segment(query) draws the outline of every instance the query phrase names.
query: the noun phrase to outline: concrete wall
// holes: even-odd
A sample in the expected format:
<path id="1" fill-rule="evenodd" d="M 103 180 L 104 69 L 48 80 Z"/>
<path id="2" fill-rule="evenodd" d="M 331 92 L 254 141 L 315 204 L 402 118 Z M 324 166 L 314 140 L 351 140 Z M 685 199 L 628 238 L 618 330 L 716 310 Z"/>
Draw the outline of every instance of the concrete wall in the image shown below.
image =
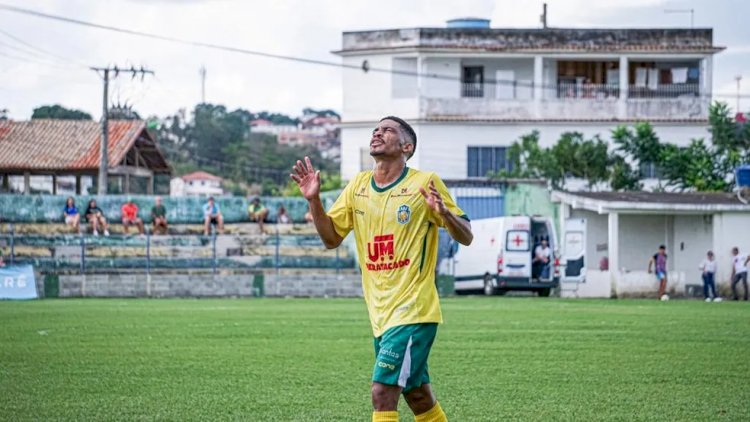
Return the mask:
<path id="1" fill-rule="evenodd" d="M 131 274 L 103 274 L 61 275 L 59 279 L 60 287 L 59 291 L 60 297 L 201 297 L 258 296 L 260 292 L 255 285 L 255 274 L 245 274 Z"/>
<path id="2" fill-rule="evenodd" d="M 408 120 L 417 118 L 418 102 L 416 98 L 394 99 L 392 95 L 392 74 L 385 72 L 370 71 L 366 72 L 356 69 L 344 69 L 343 74 L 343 116 L 346 122 L 354 122 L 363 121 L 374 122 L 387 115 L 396 115 Z M 385 69 L 390 70 L 393 65 L 393 58 L 401 56 L 388 54 L 389 55 L 369 55 L 345 57 L 343 61 L 344 65 L 350 65 L 358 68 L 362 66 L 363 61 L 366 60 L 371 68 Z M 375 126 L 371 125 L 370 131 Z"/>
<path id="3" fill-rule="evenodd" d="M 460 58 L 427 57 L 423 59 L 424 73 L 431 75 L 437 75 L 441 78 L 423 78 L 421 92 L 426 96 L 437 98 L 460 98 L 461 94 L 460 85 L 461 71 L 462 73 Z"/>
<path id="4" fill-rule="evenodd" d="M 325 274 L 283 275 L 269 274 L 265 276 L 265 295 L 271 297 L 301 296 L 304 297 L 363 297 L 361 276 L 358 274 L 349 274 L 337 276 L 334 274 Z"/>
<path id="5" fill-rule="evenodd" d="M 648 261 L 657 251 L 659 245 L 663 244 L 667 247 L 668 261 L 668 270 L 674 270 L 674 260 L 673 245 L 670 241 L 670 235 L 673 225 L 673 217 L 661 215 L 621 215 L 619 223 L 620 254 L 619 258 L 620 268 L 626 271 L 645 271 L 648 266 Z"/>
<path id="6" fill-rule="evenodd" d="M 539 215 L 552 218 L 558 234 L 558 241 L 562 241 L 562 235 L 559 225 L 559 207 L 551 201 L 550 195 L 549 191 L 545 185 L 525 183 L 512 184 L 506 189 L 504 197 L 505 215 Z"/>
<path id="7" fill-rule="evenodd" d="M 728 283 L 730 278 L 732 265 L 731 260 L 731 251 L 732 247 L 738 247 L 741 254 L 750 254 L 750 212 L 746 213 L 723 213 L 714 215 L 713 224 L 713 246 L 718 266 L 718 273 L 716 278 L 718 283 Z"/>
<path id="8" fill-rule="evenodd" d="M 156 298 L 179 297 L 251 297 L 263 295 L 273 297 L 297 296 L 308 297 L 362 297 L 361 277 L 359 274 L 343 273 L 339 275 L 330 272 L 319 274 L 281 274 L 269 273 L 264 275 L 257 273 L 233 274 L 213 274 L 207 273 L 191 274 L 114 274 L 60 275 L 59 280 L 59 297 L 151 297 Z M 43 292 L 43 277 L 39 277 L 39 291 Z"/>

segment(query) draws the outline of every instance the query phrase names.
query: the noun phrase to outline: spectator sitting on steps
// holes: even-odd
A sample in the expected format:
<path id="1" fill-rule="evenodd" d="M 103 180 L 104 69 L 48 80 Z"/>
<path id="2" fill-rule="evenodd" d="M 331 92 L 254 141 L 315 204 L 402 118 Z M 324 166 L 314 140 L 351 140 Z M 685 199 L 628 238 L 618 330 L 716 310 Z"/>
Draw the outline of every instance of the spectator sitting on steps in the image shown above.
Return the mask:
<path id="1" fill-rule="evenodd" d="M 75 204 L 74 197 L 68 197 L 63 211 L 65 224 L 72 227 L 75 233 L 80 233 L 80 213 Z"/>
<path id="2" fill-rule="evenodd" d="M 128 200 L 121 208 L 122 215 L 123 233 L 128 235 L 129 231 L 129 227 L 134 224 L 138 229 L 140 235 L 144 235 L 144 225 L 142 220 L 138 216 L 139 207 L 133 202 L 131 198 L 128 198 Z"/>
<path id="3" fill-rule="evenodd" d="M 264 226 L 265 222 L 265 218 L 267 217 L 269 210 L 260 202 L 260 198 L 256 196 L 252 199 L 250 204 L 247 210 L 250 221 L 257 222 L 260 230 L 261 234 L 265 234 Z"/>
<path id="4" fill-rule="evenodd" d="M 207 203 L 203 205 L 204 223 L 204 235 L 209 235 L 211 225 L 215 225 L 219 234 L 223 234 L 223 217 L 220 210 L 219 206 L 215 202 L 213 197 L 209 197 Z"/>
<path id="5" fill-rule="evenodd" d="M 276 218 L 277 223 L 282 224 L 289 224 L 292 222 L 283 204 L 279 206 L 277 213 L 277 220 Z"/>
<path id="6" fill-rule="evenodd" d="M 166 214 L 166 210 L 162 202 L 161 197 L 157 196 L 155 199 L 155 205 L 151 208 L 151 213 L 153 229 L 154 234 L 159 233 L 166 234 L 168 230 L 168 224 Z"/>
<path id="7" fill-rule="evenodd" d="M 87 220 L 92 227 L 92 231 L 94 236 L 99 236 L 99 228 L 102 229 L 105 236 L 109 236 L 108 225 L 105 217 L 103 212 L 97 205 L 96 200 L 91 199 L 88 204 L 85 214 Z"/>

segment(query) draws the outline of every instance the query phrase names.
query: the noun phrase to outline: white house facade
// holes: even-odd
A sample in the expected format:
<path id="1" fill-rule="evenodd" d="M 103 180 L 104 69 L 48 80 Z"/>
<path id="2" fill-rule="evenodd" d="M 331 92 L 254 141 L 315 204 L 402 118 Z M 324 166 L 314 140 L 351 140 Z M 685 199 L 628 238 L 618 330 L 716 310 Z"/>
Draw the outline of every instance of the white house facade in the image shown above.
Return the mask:
<path id="1" fill-rule="evenodd" d="M 575 271 L 565 271 L 571 280 L 562 283 L 562 296 L 585 297 L 615 297 L 643 296 L 656 298 L 658 283 L 654 275 L 647 272 L 649 260 L 662 244 L 667 249 L 668 291 L 679 296 L 687 294 L 691 287 L 696 288 L 702 284 L 700 265 L 709 250 L 714 252 L 717 263 L 716 281 L 718 286 L 729 286 L 732 267 L 731 249 L 737 246 L 742 254 L 750 253 L 750 205 L 742 203 L 734 193 L 668 193 L 646 192 L 567 192 L 553 191 L 552 200 L 560 205 L 560 225 L 563 229 L 560 242 L 563 256 L 583 257 Z"/>
<path id="2" fill-rule="evenodd" d="M 221 185 L 222 179 L 219 177 L 209 173 L 201 171 L 186 174 L 180 177 L 174 178 L 170 181 L 170 196 L 200 196 L 202 197 L 223 195 L 224 191 Z"/>
<path id="3" fill-rule="evenodd" d="M 343 72 L 342 177 L 348 179 L 372 164 L 369 154 L 371 131 L 379 119 L 387 115 L 396 115 L 412 123 L 419 140 L 417 151 L 408 164 L 417 168 L 439 172 L 443 178 L 462 179 L 486 176 L 488 172 L 507 168 L 506 149 L 521 136 L 538 129 L 542 146 L 552 146 L 564 132 L 577 131 L 587 136 L 599 135 L 608 140 L 610 131 L 619 125 L 645 121 L 651 122 L 662 140 L 686 146 L 691 139 L 707 136 L 707 120 L 712 88 L 712 56 L 723 49 L 713 45 L 712 29 L 511 29 L 489 28 L 464 27 L 455 20 L 449 27 L 381 30 L 343 33 L 342 49 L 337 52 L 348 68 Z M 476 20 L 467 20 L 465 25 L 476 26 Z"/>

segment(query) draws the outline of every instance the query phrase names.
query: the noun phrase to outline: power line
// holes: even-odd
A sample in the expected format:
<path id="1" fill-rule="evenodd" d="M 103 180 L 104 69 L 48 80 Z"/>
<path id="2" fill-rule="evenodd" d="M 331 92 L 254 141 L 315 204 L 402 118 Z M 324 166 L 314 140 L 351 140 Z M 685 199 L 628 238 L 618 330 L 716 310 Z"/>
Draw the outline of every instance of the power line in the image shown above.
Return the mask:
<path id="1" fill-rule="evenodd" d="M 72 60 L 48 51 L 32 44 L 0 28 L 0 33 L 13 40 L 35 51 L 44 55 L 49 56 L 62 61 L 79 66 L 88 68 L 88 65 L 85 64 L 76 60 Z"/>
<path id="2" fill-rule="evenodd" d="M 0 56 L 13 60 L 41 65 L 70 70 L 70 68 L 59 64 L 37 60 L 33 58 L 18 56 L 4 52 L 0 51 Z"/>
<path id="3" fill-rule="evenodd" d="M 187 45 L 248 55 L 338 68 L 368 72 L 382 73 L 442 80 L 463 81 L 460 77 L 432 73 L 373 67 L 365 60 L 361 66 L 337 62 L 264 52 L 260 51 L 174 37 L 96 23 L 63 16 L 50 14 L 29 9 L 12 6 L 0 3 L 0 9 L 16 13 L 78 25 L 147 38 Z M 531 88 L 535 86 L 534 82 L 485 79 L 485 83 L 500 85 L 510 85 Z M 692 96 L 697 97 L 737 98 L 735 94 L 719 93 L 705 94 L 699 93 Z M 558 85 L 541 84 L 542 90 L 558 90 Z M 750 93 L 742 96 L 750 98 Z"/>

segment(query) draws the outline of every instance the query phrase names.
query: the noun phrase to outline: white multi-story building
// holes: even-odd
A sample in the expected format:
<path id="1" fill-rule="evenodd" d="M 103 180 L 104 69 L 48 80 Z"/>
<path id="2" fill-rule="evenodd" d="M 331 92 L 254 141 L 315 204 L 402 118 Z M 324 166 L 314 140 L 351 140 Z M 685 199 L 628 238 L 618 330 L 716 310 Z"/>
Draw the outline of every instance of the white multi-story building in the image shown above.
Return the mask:
<path id="1" fill-rule="evenodd" d="M 203 171 L 197 171 L 174 178 L 170 182 L 170 196 L 201 196 L 203 197 L 223 195 L 224 191 L 221 185 L 222 178 Z"/>
<path id="2" fill-rule="evenodd" d="M 506 149 L 523 135 L 538 129 L 542 146 L 552 146 L 564 132 L 577 131 L 588 137 L 598 134 L 607 139 L 616 125 L 650 121 L 662 140 L 685 146 L 692 138 L 707 137 L 707 120 L 712 88 L 712 56 L 724 48 L 713 45 L 712 29 L 568 29 L 564 28 L 522 29 L 490 28 L 488 20 L 458 19 L 449 22 L 446 28 L 419 28 L 345 32 L 341 50 L 337 51 L 346 66 L 362 69 L 346 69 L 343 74 L 342 174 L 345 180 L 372 165 L 369 149 L 371 132 L 379 119 L 387 115 L 396 115 L 412 123 L 418 137 L 418 149 L 408 165 L 421 169 L 438 171 L 445 179 L 462 179 L 485 176 L 488 172 L 507 168 Z"/>

